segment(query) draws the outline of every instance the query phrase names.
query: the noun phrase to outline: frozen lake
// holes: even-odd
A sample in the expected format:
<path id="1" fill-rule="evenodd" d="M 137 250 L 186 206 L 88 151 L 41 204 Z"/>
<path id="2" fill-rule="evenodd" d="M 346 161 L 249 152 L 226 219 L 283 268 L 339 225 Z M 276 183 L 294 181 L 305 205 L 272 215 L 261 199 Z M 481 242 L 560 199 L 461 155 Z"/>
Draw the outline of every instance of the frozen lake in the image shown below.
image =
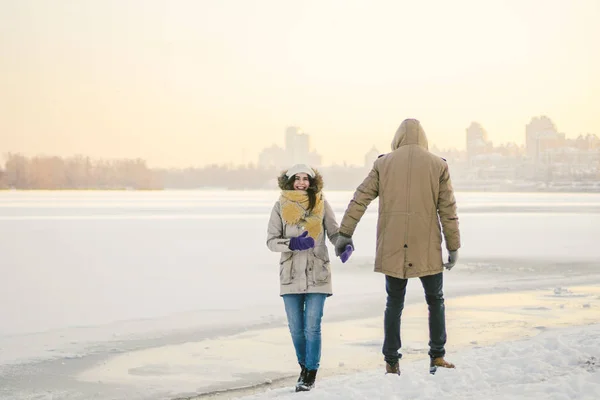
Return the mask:
<path id="1" fill-rule="evenodd" d="M 0 336 L 104 324 L 117 321 L 151 318 L 202 309 L 237 309 L 262 305 L 278 301 L 277 256 L 266 249 L 265 242 L 267 219 L 278 192 L 167 191 L 155 192 L 0 192 L 0 328 Z M 463 244 L 461 259 L 530 259 L 555 261 L 591 261 L 600 259 L 596 244 L 600 231 L 600 194 L 511 194 L 457 193 Z M 356 233 L 354 260 L 372 263 L 375 241 L 376 203 L 361 222 Z M 340 219 L 351 196 L 350 192 L 325 193 Z M 338 262 L 334 267 L 340 271 L 344 266 Z"/>
<path id="2" fill-rule="evenodd" d="M 9 192 L 0 194 L 0 367 L 40 361 L 150 347 L 174 341 L 181 342 L 238 331 L 243 328 L 283 323 L 283 309 L 278 293 L 277 255 L 268 251 L 265 244 L 267 220 L 278 195 L 276 191 L 52 192 Z M 447 281 L 447 294 L 476 293 L 493 276 L 503 277 L 502 270 L 552 276 L 584 276 L 600 269 L 597 239 L 600 235 L 600 194 L 457 193 L 463 245 L 460 263 L 451 273 L 466 278 Z M 361 313 L 365 316 L 380 315 L 382 308 L 360 308 L 370 299 L 380 302 L 383 297 L 383 275 L 371 273 L 375 242 L 376 201 L 363 219 L 355 235 L 356 250 L 348 265 L 333 260 L 334 295 L 328 302 L 328 318 L 344 319 L 350 313 Z M 340 220 L 352 192 L 325 192 Z M 423 294 L 413 289 L 408 298 L 420 301 Z"/>

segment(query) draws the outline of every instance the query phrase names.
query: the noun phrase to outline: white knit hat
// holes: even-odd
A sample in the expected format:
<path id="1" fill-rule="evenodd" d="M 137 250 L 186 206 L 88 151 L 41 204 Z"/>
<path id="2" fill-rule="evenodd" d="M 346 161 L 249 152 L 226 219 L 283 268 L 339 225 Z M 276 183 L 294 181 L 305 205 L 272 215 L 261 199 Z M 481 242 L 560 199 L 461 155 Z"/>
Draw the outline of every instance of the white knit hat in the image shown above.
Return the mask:
<path id="1" fill-rule="evenodd" d="M 305 173 L 311 177 L 311 178 L 315 178 L 315 173 L 313 169 L 309 166 L 305 164 L 296 164 L 287 170 L 286 175 L 288 179 L 295 175 L 299 173 Z"/>

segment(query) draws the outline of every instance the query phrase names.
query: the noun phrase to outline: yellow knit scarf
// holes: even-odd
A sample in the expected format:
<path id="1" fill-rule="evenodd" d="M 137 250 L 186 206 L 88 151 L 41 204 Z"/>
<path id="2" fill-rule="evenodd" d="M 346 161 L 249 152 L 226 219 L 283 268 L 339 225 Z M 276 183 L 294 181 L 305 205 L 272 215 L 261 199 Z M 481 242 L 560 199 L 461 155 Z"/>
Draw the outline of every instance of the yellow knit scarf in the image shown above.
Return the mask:
<path id="1" fill-rule="evenodd" d="M 324 215 L 324 203 L 321 192 L 316 194 L 316 202 L 314 207 L 310 213 L 306 213 L 309 205 L 308 195 L 306 191 L 296 190 L 283 190 L 280 197 L 281 212 L 282 218 L 285 223 L 289 225 L 299 225 L 304 227 L 310 237 L 317 240 L 323 232 L 322 226 Z"/>

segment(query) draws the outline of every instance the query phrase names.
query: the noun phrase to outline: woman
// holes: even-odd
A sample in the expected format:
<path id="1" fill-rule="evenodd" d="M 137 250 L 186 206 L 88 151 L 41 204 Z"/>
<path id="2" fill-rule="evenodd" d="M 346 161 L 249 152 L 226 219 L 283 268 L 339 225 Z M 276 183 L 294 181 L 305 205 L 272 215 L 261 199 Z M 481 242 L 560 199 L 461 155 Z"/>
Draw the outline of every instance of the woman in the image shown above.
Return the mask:
<path id="1" fill-rule="evenodd" d="M 307 391 L 313 388 L 320 363 L 321 349 L 321 322 L 325 299 L 332 295 L 331 272 L 328 251 L 326 245 L 325 234 L 333 244 L 339 229 L 333 210 L 322 194 L 323 181 L 321 174 L 304 164 L 297 164 L 282 174 L 278 180 L 281 193 L 279 200 L 274 205 L 269 222 L 267 245 L 271 251 L 281 253 L 279 273 L 280 277 L 280 293 L 283 298 L 289 327 L 301 371 L 296 387 L 296 391 Z M 347 259 L 348 253 L 343 257 Z"/>

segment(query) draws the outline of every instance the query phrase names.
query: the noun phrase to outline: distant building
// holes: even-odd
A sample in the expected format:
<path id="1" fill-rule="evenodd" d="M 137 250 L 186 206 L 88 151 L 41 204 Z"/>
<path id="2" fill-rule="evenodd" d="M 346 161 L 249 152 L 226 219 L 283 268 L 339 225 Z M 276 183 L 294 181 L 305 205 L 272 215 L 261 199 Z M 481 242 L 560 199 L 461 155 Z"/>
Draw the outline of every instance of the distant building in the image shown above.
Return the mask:
<path id="1" fill-rule="evenodd" d="M 576 139 L 572 140 L 572 139 L 567 140 L 567 146 L 576 148 L 580 150 L 600 150 L 600 139 L 597 135 L 591 134 L 584 135 L 586 136 L 581 135 Z"/>
<path id="2" fill-rule="evenodd" d="M 310 151 L 308 155 L 307 164 L 313 167 L 318 167 L 322 165 L 322 159 L 321 155 L 313 151 Z"/>
<path id="3" fill-rule="evenodd" d="M 258 166 L 265 168 L 269 168 L 273 167 L 282 169 L 298 163 L 305 163 L 318 168 L 322 163 L 322 157 L 317 153 L 310 150 L 310 136 L 297 127 L 291 126 L 286 128 L 284 136 L 284 148 L 274 145 L 268 148 L 263 149 L 259 155 Z"/>
<path id="4" fill-rule="evenodd" d="M 470 160 L 474 159 L 479 156 L 492 153 L 494 149 L 493 147 L 493 143 L 488 139 L 488 135 L 484 128 L 480 124 L 476 122 L 472 122 L 470 126 L 466 130 L 466 139 L 467 155 Z"/>
<path id="5" fill-rule="evenodd" d="M 274 144 L 270 147 L 262 150 L 259 155 L 258 165 L 263 168 L 270 168 L 283 169 L 287 163 L 286 162 L 286 154 L 285 150 L 278 146 Z"/>
<path id="6" fill-rule="evenodd" d="M 539 117 L 534 117 L 526 127 L 526 153 L 528 158 L 537 163 L 543 158 L 543 155 L 546 151 L 559 149 L 565 147 L 565 134 L 558 132 L 556 127 L 552 120 L 546 116 Z"/>
<path id="7" fill-rule="evenodd" d="M 305 134 L 302 130 L 297 127 L 288 127 L 285 132 L 285 149 L 289 164 L 308 163 L 309 159 L 310 147 L 309 135 Z"/>

